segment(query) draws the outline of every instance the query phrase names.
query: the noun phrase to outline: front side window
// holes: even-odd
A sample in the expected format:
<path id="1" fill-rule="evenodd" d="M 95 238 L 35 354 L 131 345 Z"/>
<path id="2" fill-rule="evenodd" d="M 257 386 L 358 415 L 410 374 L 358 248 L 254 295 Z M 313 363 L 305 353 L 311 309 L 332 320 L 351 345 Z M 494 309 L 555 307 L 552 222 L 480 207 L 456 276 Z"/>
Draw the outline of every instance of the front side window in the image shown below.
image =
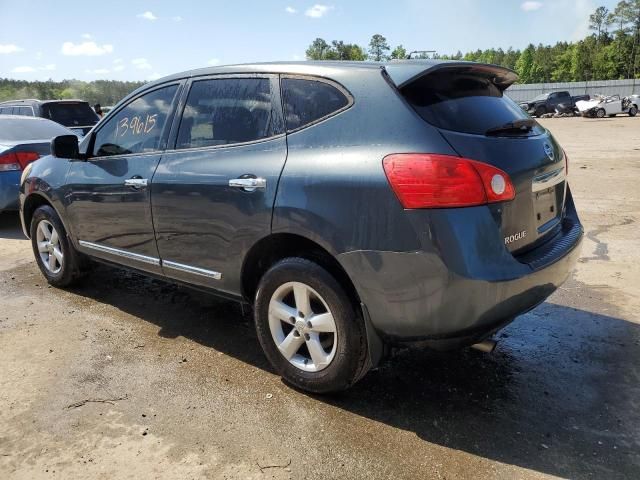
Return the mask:
<path id="1" fill-rule="evenodd" d="M 163 130 L 167 121 L 175 95 L 178 89 L 178 85 L 173 85 L 158 89 L 137 98 L 109 119 L 97 132 L 93 151 L 95 156 L 106 156 L 152 152 L 159 150 Z"/>
<path id="2" fill-rule="evenodd" d="M 337 88 L 325 82 L 307 79 L 285 78 L 282 81 L 283 98 L 285 109 L 287 131 L 291 131 L 312 123 L 344 108 L 349 105 L 349 99 Z"/>
<path id="3" fill-rule="evenodd" d="M 225 78 L 195 81 L 189 93 L 180 124 L 176 147 L 177 149 L 206 147 L 248 142 L 266 138 L 277 133 L 274 128 L 271 84 L 269 78 Z"/>

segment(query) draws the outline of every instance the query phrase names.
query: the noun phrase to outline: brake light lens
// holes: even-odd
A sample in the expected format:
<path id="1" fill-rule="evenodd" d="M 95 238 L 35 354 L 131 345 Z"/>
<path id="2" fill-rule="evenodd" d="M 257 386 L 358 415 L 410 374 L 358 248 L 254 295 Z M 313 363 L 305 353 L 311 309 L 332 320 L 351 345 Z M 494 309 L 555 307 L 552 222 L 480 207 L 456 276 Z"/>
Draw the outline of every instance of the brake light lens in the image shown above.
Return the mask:
<path id="1" fill-rule="evenodd" d="M 38 159 L 41 156 L 36 152 L 21 151 L 17 152 L 11 152 L 0 154 L 0 171 L 16 171 L 22 170 L 30 163 Z"/>
<path id="2" fill-rule="evenodd" d="M 393 154 L 383 158 L 383 165 L 388 181 L 404 208 L 409 209 L 428 208 L 465 207 L 512 200 L 515 196 L 515 190 L 509 177 L 504 171 L 484 163 L 456 156 L 433 154 L 415 154 Z"/>

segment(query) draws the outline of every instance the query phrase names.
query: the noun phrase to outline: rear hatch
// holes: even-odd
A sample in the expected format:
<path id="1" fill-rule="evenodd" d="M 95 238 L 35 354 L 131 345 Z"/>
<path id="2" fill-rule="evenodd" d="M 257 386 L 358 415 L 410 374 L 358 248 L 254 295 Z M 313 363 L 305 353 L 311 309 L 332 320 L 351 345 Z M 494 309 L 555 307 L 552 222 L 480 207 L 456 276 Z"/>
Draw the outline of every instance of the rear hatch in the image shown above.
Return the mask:
<path id="1" fill-rule="evenodd" d="M 42 115 L 43 117 L 54 121 L 67 127 L 77 134 L 84 135 L 99 121 L 99 117 L 87 102 L 79 101 L 55 101 L 42 104 Z"/>
<path id="2" fill-rule="evenodd" d="M 512 71 L 496 66 L 466 63 L 444 63 L 434 65 L 412 78 L 404 80 L 399 86 L 400 93 L 424 120 L 435 127 L 460 156 L 495 166 L 508 174 L 517 192 L 513 201 L 489 205 L 499 226 L 507 248 L 514 253 L 523 253 L 535 247 L 559 229 L 564 210 L 566 165 L 563 151 L 550 134 L 506 95 L 504 91 L 517 78 Z"/>

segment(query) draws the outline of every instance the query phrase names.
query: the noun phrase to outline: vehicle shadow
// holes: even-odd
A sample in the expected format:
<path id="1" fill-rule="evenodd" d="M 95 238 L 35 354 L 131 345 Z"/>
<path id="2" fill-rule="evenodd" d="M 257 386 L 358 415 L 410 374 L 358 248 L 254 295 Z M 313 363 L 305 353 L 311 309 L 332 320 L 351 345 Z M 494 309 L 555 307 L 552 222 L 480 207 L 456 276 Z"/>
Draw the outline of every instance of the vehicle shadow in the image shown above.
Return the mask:
<path id="1" fill-rule="evenodd" d="M 308 396 L 314 400 L 393 427 L 413 432 L 424 441 L 485 458 L 551 475 L 570 478 L 640 478 L 640 421 L 638 417 L 638 399 L 640 395 L 640 326 L 622 319 L 547 302 L 497 334 L 501 344 L 491 356 L 471 350 L 443 353 L 409 349 L 402 350 L 350 390 L 335 396 Z M 273 371 L 261 352 L 250 317 L 237 304 L 131 273 L 100 266 L 74 293 L 109 304 L 159 327 L 159 335 L 170 338 L 182 336 L 264 370 Z M 598 295 L 573 281 L 572 288 L 583 288 L 579 298 Z"/>
<path id="2" fill-rule="evenodd" d="M 27 240 L 22 231 L 20 224 L 20 220 L 18 214 L 14 212 L 5 212 L 0 214 L 0 239 L 21 240 Z"/>

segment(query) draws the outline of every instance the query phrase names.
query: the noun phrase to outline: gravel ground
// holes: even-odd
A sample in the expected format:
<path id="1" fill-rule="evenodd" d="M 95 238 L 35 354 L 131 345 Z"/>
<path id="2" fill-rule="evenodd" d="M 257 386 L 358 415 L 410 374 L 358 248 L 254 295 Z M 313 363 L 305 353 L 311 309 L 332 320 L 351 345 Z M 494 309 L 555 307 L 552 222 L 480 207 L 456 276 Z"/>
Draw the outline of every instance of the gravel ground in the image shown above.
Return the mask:
<path id="1" fill-rule="evenodd" d="M 290 389 L 274 374 L 263 357 L 249 317 L 238 305 L 112 268 L 100 267 L 78 287 L 67 291 L 48 287 L 33 261 L 29 243 L 21 236 L 16 215 L 0 216 L 0 479 L 251 478 L 338 478 L 531 479 L 555 477 L 607 479 L 640 479 L 640 252 L 637 247 L 640 236 L 640 119 L 543 119 L 570 155 L 570 182 L 587 234 L 575 275 L 543 305 L 521 317 L 498 335 L 498 349 L 490 355 L 468 350 L 444 354 L 418 350 L 402 350 L 347 393 L 331 397 L 312 396 Z"/>

